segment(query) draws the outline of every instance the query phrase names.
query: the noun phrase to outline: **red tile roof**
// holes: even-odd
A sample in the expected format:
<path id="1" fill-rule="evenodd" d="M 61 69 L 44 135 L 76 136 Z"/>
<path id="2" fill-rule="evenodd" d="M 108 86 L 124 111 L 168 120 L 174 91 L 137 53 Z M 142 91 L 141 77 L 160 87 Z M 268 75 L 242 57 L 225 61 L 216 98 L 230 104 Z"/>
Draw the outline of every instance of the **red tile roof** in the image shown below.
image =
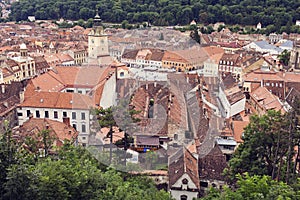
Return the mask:
<path id="1" fill-rule="evenodd" d="M 54 145 L 57 146 L 61 146 L 64 142 L 66 140 L 70 140 L 68 141 L 74 142 L 78 135 L 78 133 L 73 127 L 62 122 L 57 121 L 48 119 L 44 119 L 32 118 L 25 122 L 24 122 L 22 126 L 18 128 L 15 132 L 15 133 L 21 140 L 25 140 L 26 137 L 31 137 L 41 141 L 43 139 L 38 135 L 41 131 L 45 130 L 49 130 L 50 136 L 55 137 Z"/>
<path id="2" fill-rule="evenodd" d="M 33 92 L 32 96 L 25 98 L 23 103 L 21 103 L 19 107 L 26 107 L 47 108 L 68 109 L 82 109 L 87 110 L 94 106 L 95 106 L 93 99 L 88 96 L 79 94 L 77 93 L 72 93 L 52 92 Z"/>

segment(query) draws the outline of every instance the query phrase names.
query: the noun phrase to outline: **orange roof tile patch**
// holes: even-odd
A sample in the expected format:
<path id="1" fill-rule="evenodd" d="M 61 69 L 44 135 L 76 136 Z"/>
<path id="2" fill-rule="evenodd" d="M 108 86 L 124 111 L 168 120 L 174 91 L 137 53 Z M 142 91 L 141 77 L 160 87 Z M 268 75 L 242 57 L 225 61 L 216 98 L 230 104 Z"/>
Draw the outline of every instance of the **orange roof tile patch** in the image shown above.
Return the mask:
<path id="1" fill-rule="evenodd" d="M 243 142 L 242 137 L 244 132 L 244 128 L 251 122 L 248 121 L 234 121 L 232 122 L 233 126 L 233 132 L 234 138 L 237 143 L 241 143 Z"/>
<path id="2" fill-rule="evenodd" d="M 254 91 L 250 93 L 250 96 L 263 108 L 267 111 L 268 110 L 275 109 L 273 110 L 279 111 L 279 110 L 283 113 L 285 113 L 286 112 L 283 106 L 278 97 L 277 97 L 270 92 L 264 87 L 259 87 Z"/>
<path id="3" fill-rule="evenodd" d="M 50 131 L 50 135 L 55 136 L 56 140 L 54 145 L 59 146 L 63 144 L 65 140 L 73 141 L 74 142 L 78 135 L 78 133 L 73 127 L 62 122 L 57 121 L 48 119 L 32 118 L 27 121 L 23 123 L 23 125 L 17 130 L 19 131 L 18 135 L 22 137 L 26 137 L 28 136 L 35 137 L 39 137 L 38 135 L 41 131 L 45 130 L 49 130 Z"/>
<path id="4" fill-rule="evenodd" d="M 224 53 L 225 52 L 223 48 L 214 46 L 210 46 L 206 47 L 203 47 L 204 50 L 208 56 L 209 56 L 210 60 L 217 62 L 215 63 L 219 63 L 219 62 Z"/>
<path id="5" fill-rule="evenodd" d="M 163 58 L 161 59 L 164 61 L 178 62 L 183 63 L 188 63 L 188 61 L 178 54 L 174 52 L 168 51 L 167 50 L 164 54 Z"/>
<path id="6" fill-rule="evenodd" d="M 106 136 L 109 132 L 109 128 L 105 127 L 100 129 L 102 130 L 101 131 L 97 133 L 104 142 L 105 144 L 109 144 L 110 142 L 110 138 Z M 120 132 L 119 128 L 114 126 L 113 129 L 114 133 L 113 131 L 113 143 L 114 143 L 123 138 L 124 138 L 124 131 L 122 131 Z"/>
<path id="7" fill-rule="evenodd" d="M 72 93 L 50 92 L 34 92 L 33 91 L 32 96 L 25 98 L 23 103 L 20 104 L 20 107 L 27 107 L 46 108 L 67 109 L 82 109 L 87 110 L 94 106 L 94 103 L 90 97 L 76 93 Z"/>

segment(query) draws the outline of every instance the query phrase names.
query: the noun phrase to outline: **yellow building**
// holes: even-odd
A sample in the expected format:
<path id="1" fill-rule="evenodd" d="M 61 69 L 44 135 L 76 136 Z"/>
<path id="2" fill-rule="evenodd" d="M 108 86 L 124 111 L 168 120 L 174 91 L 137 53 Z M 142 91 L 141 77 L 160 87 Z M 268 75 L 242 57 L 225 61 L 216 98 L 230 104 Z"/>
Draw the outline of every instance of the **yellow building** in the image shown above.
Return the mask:
<path id="1" fill-rule="evenodd" d="M 185 59 L 179 55 L 175 53 L 169 51 L 165 51 L 164 55 L 162 59 L 162 66 L 163 68 L 174 69 L 177 71 L 184 71 L 191 70 L 193 66 Z"/>
<path id="2" fill-rule="evenodd" d="M 0 67 L 0 84 L 4 83 L 5 84 L 9 84 L 13 81 L 15 80 L 14 73 L 7 68 L 6 67 L 2 67 L 1 69 Z"/>

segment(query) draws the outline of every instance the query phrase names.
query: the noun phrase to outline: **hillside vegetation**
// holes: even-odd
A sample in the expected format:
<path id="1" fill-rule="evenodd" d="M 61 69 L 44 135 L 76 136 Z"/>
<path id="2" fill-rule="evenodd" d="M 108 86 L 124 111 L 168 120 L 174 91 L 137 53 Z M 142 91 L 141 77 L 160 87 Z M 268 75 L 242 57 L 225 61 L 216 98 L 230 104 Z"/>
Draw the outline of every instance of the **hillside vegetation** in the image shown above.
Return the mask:
<path id="1" fill-rule="evenodd" d="M 57 19 L 61 18 L 75 20 L 82 19 L 86 20 L 94 16 L 97 6 L 102 19 L 107 22 L 115 22 L 119 23 L 126 19 L 131 23 L 136 23 L 148 21 L 153 24 L 158 25 L 185 25 L 195 18 L 196 22 L 207 24 L 222 21 L 228 24 L 255 25 L 259 22 L 264 26 L 274 24 L 278 31 L 281 26 L 292 25 L 295 21 L 300 19 L 300 0 L 134 0 L 100 0 L 96 1 L 86 0 L 51 0 L 47 1 L 41 0 L 21 0 L 12 4 L 11 20 L 27 20 L 27 16 L 34 15 L 38 19 Z"/>

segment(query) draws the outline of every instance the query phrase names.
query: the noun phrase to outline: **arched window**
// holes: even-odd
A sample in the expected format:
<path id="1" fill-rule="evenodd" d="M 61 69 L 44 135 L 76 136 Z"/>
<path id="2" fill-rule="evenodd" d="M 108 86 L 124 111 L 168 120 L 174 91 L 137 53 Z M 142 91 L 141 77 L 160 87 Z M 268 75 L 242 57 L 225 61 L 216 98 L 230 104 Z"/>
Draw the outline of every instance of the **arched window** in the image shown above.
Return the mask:
<path id="1" fill-rule="evenodd" d="M 187 195 L 181 195 L 180 198 L 180 200 L 187 200 L 187 198 L 188 200 Z"/>

